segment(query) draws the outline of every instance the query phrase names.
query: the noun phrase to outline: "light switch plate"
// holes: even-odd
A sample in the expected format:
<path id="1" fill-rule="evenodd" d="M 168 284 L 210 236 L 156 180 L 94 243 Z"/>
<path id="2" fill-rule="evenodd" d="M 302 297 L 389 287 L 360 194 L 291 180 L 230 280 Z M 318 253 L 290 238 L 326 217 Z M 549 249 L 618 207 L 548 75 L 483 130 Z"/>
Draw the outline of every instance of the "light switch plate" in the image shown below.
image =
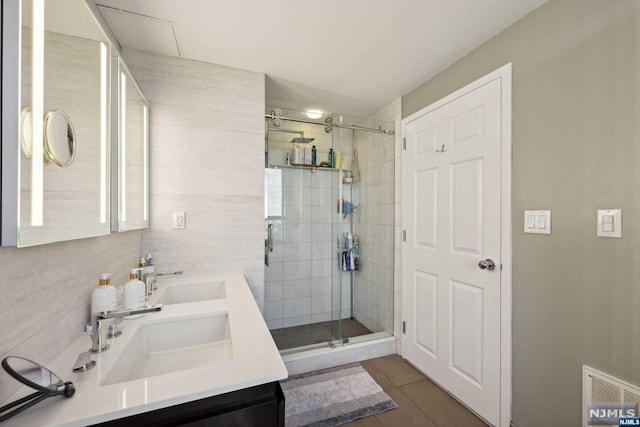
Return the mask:
<path id="1" fill-rule="evenodd" d="M 183 211 L 175 211 L 173 212 L 172 223 L 172 228 L 175 230 L 184 230 L 186 226 L 186 213 Z"/>
<path id="2" fill-rule="evenodd" d="M 541 210 L 537 211 L 524 211 L 524 232 L 534 234 L 551 234 L 551 210 Z"/>
<path id="3" fill-rule="evenodd" d="M 597 214 L 597 237 L 618 238 L 622 238 L 622 216 L 621 209 L 598 209 Z"/>

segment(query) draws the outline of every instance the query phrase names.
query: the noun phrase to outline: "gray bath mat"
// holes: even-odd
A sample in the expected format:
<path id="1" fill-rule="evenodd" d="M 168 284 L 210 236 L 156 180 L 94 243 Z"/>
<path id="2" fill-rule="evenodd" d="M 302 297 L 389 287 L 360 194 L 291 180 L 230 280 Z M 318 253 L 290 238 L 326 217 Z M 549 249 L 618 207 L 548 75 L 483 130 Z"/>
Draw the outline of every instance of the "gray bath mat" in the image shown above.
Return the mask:
<path id="1" fill-rule="evenodd" d="M 286 380 L 280 382 L 285 396 L 285 427 L 297 427 L 302 426 L 325 427 L 335 426 L 392 409 L 397 408 L 397 404 L 388 396 L 359 363 L 357 363 L 312 372 L 303 374 L 291 376 Z"/>

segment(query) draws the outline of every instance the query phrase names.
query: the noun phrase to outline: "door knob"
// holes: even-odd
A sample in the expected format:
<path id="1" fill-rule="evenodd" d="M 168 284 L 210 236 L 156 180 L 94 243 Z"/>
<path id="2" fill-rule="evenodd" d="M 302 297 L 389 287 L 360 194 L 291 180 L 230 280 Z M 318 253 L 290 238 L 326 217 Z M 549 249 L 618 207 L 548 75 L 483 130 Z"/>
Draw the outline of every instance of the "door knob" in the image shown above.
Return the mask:
<path id="1" fill-rule="evenodd" d="M 478 265 L 480 269 L 492 271 L 495 269 L 495 264 L 492 259 L 487 259 L 479 262 Z"/>

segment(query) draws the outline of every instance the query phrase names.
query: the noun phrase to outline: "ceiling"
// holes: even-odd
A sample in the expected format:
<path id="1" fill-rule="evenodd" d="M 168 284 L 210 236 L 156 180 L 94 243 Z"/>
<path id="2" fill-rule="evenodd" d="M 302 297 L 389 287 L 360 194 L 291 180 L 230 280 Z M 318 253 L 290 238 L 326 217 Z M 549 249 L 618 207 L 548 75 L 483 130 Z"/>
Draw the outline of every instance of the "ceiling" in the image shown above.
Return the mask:
<path id="1" fill-rule="evenodd" d="M 99 4 L 116 10 L 101 9 L 122 47 L 151 51 L 258 72 L 266 74 L 267 105 L 296 109 L 314 108 L 366 117 L 398 97 L 406 94 L 546 1 L 539 0 L 326 0 L 319 2 L 298 0 L 94 0 Z"/>

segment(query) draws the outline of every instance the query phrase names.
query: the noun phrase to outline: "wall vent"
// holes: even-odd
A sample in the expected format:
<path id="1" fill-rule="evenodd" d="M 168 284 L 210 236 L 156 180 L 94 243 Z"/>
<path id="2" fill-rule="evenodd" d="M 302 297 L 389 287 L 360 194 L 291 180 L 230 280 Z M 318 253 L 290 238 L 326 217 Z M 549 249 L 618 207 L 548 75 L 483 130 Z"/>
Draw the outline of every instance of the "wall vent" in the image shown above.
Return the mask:
<path id="1" fill-rule="evenodd" d="M 632 404 L 637 404 L 640 408 L 640 388 L 592 368 L 585 365 L 583 367 L 583 409 L 582 426 L 596 425 L 617 427 L 619 423 L 611 424 L 602 423 L 598 424 L 594 423 L 588 424 L 588 408 L 590 404 L 605 403 Z"/>

